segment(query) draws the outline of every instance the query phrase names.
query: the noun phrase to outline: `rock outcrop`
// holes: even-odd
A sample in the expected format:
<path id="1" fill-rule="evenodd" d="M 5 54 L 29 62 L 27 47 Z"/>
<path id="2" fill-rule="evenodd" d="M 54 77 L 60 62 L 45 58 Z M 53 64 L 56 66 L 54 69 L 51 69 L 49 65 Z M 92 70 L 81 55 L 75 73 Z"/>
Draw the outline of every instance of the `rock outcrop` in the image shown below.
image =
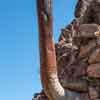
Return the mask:
<path id="1" fill-rule="evenodd" d="M 59 41 L 56 45 L 55 43 L 56 50 L 58 74 L 59 80 L 61 84 L 65 89 L 69 89 L 69 90 L 78 92 L 81 96 L 81 100 L 100 100 L 100 1 L 98 0 L 79 0 L 76 6 L 75 14 L 76 18 L 77 19 L 74 19 L 70 25 L 68 25 L 64 30 L 63 28 L 59 39 Z M 33 100 L 49 100 L 43 91 L 41 93 L 37 94 L 33 97 Z"/>

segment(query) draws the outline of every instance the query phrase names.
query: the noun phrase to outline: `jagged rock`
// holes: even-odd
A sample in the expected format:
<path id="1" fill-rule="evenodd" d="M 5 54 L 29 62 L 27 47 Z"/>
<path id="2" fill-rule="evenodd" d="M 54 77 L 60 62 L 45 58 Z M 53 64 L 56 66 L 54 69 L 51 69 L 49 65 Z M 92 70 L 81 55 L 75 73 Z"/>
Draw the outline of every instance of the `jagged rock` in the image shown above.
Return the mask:
<path id="1" fill-rule="evenodd" d="M 100 100 L 100 2 L 99 1 L 99 7 L 97 2 L 100 0 L 78 0 L 77 7 L 76 5 L 75 17 L 76 17 L 72 22 L 71 24 L 61 31 L 61 36 L 60 34 L 59 42 L 55 45 L 56 49 L 56 50 L 58 73 L 59 80 L 62 86 L 67 89 L 78 92 L 81 94 L 81 100 Z M 34 96 L 33 100 L 49 100 L 43 91 L 42 92 Z M 79 25 L 78 23 L 77 27 L 73 27 L 76 28 L 72 30 L 72 26 L 75 26 L 75 21 L 78 21 Z M 70 88 L 73 84 L 75 85 L 76 83 L 76 87 L 72 88 Z M 73 35 L 74 31 L 76 33 Z M 94 13 L 95 11 L 95 15 Z M 97 25 L 98 23 L 99 25 Z M 94 81 L 95 79 L 95 83 Z M 80 85 L 80 89 L 79 87 Z M 84 84 L 81 84 L 82 83 Z"/>
<path id="2" fill-rule="evenodd" d="M 80 34 L 75 35 L 76 37 L 89 38 L 94 38 L 98 36 L 100 31 L 99 28 L 100 27 L 96 24 L 81 24 L 83 25 L 79 25 L 78 28 L 78 33 Z"/>

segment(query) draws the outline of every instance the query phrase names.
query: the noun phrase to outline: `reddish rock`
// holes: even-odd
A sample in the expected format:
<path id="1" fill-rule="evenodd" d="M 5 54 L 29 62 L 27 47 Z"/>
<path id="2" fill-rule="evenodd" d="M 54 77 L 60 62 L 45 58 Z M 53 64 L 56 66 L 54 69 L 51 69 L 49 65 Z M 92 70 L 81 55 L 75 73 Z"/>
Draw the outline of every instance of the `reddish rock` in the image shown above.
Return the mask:
<path id="1" fill-rule="evenodd" d="M 97 49 L 93 51 L 89 58 L 88 63 L 89 61 L 89 64 L 97 63 L 100 62 L 100 48 L 97 48 Z"/>
<path id="2" fill-rule="evenodd" d="M 96 78 L 100 78 L 100 63 L 96 64 L 92 64 L 88 66 L 87 71 L 87 75 L 90 77 Z"/>
<path id="3" fill-rule="evenodd" d="M 80 50 L 79 57 L 85 57 L 89 55 L 90 51 L 96 47 L 96 43 L 93 39 L 93 41 L 90 41 L 87 45 L 83 46 L 80 47 Z"/>
<path id="4" fill-rule="evenodd" d="M 96 48 L 100 47 L 100 13 L 99 15 L 100 9 L 99 2 L 96 2 L 100 0 L 78 0 L 78 1 L 75 12 L 75 18 L 71 23 L 70 25 L 66 26 L 67 27 L 63 29 L 60 36 L 58 44 L 56 46 L 57 64 L 57 68 L 59 80 L 63 87 L 72 91 L 77 92 L 81 95 L 81 99 L 79 100 L 100 100 L 100 59 L 100 50 Z M 37 94 L 35 94 L 33 99 L 31 100 L 48 100 L 47 96 L 46 95 L 43 90 L 41 93 Z M 97 78 L 96 85 L 94 88 L 94 83 L 90 82 L 93 79 L 94 79 Z M 76 88 L 76 87 L 73 89 L 69 87 L 73 87 L 70 85 L 78 86 L 78 91 Z M 83 76 L 83 78 L 87 75 L 90 77 L 86 77 L 87 79 L 82 79 Z M 91 1 L 93 1 L 91 6 L 89 3 Z M 79 22 L 75 24 L 74 22 L 77 21 Z M 71 28 L 73 28 L 73 24 L 75 29 L 75 30 Z M 86 84 L 85 86 L 83 83 L 83 81 Z M 92 79 L 90 81 L 88 79 Z M 93 11 L 93 12 L 91 11 L 92 9 Z M 75 27 L 76 24 L 77 27 Z M 79 88 L 80 85 L 81 88 Z M 84 89 L 85 91 L 85 92 L 83 91 Z M 82 84 L 79 83 L 81 83 L 82 81 Z M 68 87 L 65 86 L 67 85 Z M 74 34 L 74 38 L 73 36 Z M 89 63 L 89 67 L 88 65 Z M 97 88 L 98 86 L 98 90 Z M 99 93 L 99 97 L 98 95 Z M 82 14 L 84 15 L 81 15 Z M 95 24 L 92 24 L 93 23 Z M 78 25 L 80 26 L 77 26 Z M 68 86 L 69 85 L 71 86 Z"/>
<path id="5" fill-rule="evenodd" d="M 100 35 L 99 28 L 97 24 L 83 24 L 78 27 L 79 29 L 78 28 L 79 32 L 78 36 L 80 37 L 91 38 L 89 37 L 93 38 L 99 35 Z"/>

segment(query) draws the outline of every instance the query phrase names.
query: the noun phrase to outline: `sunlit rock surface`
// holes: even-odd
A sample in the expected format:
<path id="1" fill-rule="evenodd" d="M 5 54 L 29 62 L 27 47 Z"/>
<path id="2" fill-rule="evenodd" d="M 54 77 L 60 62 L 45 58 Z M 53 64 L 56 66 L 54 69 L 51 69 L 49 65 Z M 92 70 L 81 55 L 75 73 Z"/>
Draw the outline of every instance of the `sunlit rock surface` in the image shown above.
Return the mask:
<path id="1" fill-rule="evenodd" d="M 81 96 L 81 100 L 100 100 L 100 1 L 98 0 L 87 0 L 87 2 L 86 4 L 85 2 L 86 0 L 79 0 L 75 9 L 75 15 L 76 19 L 73 20 L 71 24 L 65 27 L 65 29 L 63 29 L 59 38 L 59 42 L 56 44 L 55 45 L 56 49 L 58 73 L 59 80 L 63 87 L 64 87 L 70 82 L 74 83 L 74 82 L 78 84 L 80 81 L 85 82 L 86 85 L 87 83 L 87 91 L 81 92 L 76 88 L 74 91 L 79 92 Z M 32 100 L 48 100 L 47 96 L 45 94 L 43 90 L 41 93 L 36 93 L 33 98 Z M 85 12 L 82 17 L 82 9 L 85 10 L 83 9 L 87 8 Z M 76 23 L 78 18 L 79 25 L 74 23 L 76 20 Z M 72 26 L 73 26 L 75 30 L 72 30 Z M 73 32 L 75 33 L 73 36 Z M 85 88 L 84 86 L 83 89 Z M 76 28 L 75 26 L 76 24 Z"/>

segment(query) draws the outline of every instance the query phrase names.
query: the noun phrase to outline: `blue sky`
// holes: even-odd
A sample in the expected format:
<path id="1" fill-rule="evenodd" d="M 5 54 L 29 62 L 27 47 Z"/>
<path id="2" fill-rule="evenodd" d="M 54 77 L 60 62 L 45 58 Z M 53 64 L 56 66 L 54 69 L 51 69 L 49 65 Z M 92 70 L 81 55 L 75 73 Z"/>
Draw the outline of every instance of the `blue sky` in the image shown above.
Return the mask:
<path id="1" fill-rule="evenodd" d="M 38 40 L 38 29 L 36 7 L 36 0 L 0 0 L 0 100 L 31 100 L 32 96 L 35 92 L 39 92 L 41 90 L 41 86 L 39 72 L 39 59 Z M 60 33 L 60 29 L 65 27 L 65 25 L 69 24 L 71 20 L 72 20 L 74 16 L 73 13 L 76 1 L 77 0 L 53 0 L 53 7 L 54 27 L 54 38 L 56 43 L 57 41 Z"/>

